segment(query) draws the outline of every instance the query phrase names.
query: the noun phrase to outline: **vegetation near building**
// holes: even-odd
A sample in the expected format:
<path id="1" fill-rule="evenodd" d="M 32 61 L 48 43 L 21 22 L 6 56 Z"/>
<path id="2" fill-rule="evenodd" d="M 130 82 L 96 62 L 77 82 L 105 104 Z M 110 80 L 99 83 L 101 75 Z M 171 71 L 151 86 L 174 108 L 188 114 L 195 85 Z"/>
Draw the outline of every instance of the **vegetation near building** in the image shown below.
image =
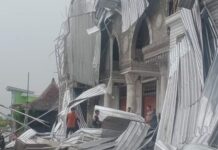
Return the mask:
<path id="1" fill-rule="evenodd" d="M 0 128 L 4 128 L 8 126 L 9 124 L 10 126 L 10 121 L 8 119 L 4 119 L 4 118 L 0 116 Z"/>

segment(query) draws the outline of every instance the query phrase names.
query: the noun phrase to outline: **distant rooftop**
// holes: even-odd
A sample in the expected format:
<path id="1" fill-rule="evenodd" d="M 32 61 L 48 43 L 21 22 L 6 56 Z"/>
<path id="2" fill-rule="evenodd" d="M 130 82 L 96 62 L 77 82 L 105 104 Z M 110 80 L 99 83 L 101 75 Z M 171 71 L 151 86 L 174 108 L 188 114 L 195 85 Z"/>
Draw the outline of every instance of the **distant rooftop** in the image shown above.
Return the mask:
<path id="1" fill-rule="evenodd" d="M 35 100 L 35 101 L 30 104 L 31 108 L 31 109 L 35 110 L 46 111 L 57 106 L 58 106 L 59 94 L 59 90 L 58 86 L 55 81 L 54 78 L 53 78 L 51 82 L 41 95 L 36 99 Z"/>
<path id="2" fill-rule="evenodd" d="M 6 89 L 7 91 L 11 91 L 11 92 L 15 91 L 25 93 L 27 93 L 27 90 L 23 89 L 10 86 L 7 86 Z M 29 94 L 34 94 L 34 92 L 32 91 L 28 91 Z"/>

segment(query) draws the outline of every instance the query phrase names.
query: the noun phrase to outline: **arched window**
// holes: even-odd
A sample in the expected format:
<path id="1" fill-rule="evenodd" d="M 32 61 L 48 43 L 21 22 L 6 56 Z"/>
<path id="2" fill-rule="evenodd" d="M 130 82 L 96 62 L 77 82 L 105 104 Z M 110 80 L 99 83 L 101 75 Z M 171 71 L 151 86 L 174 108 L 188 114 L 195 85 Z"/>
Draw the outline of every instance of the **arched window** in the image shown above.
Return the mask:
<path id="1" fill-rule="evenodd" d="M 147 24 L 146 19 L 144 18 L 141 23 L 139 27 L 139 28 L 136 40 L 136 49 L 141 49 L 147 45 L 149 45 L 150 41 L 149 34 L 149 30 Z"/>
<path id="2" fill-rule="evenodd" d="M 143 59 L 143 55 L 142 51 L 143 47 L 148 46 L 150 42 L 149 31 L 146 19 L 146 17 L 143 17 L 138 23 L 138 25 L 136 25 L 135 35 L 134 39 L 135 37 L 134 51 L 135 49 L 134 59 L 138 61 L 142 61 Z"/>
<path id="3" fill-rule="evenodd" d="M 119 48 L 118 43 L 116 38 L 114 38 L 113 43 L 113 70 L 119 70 Z"/>

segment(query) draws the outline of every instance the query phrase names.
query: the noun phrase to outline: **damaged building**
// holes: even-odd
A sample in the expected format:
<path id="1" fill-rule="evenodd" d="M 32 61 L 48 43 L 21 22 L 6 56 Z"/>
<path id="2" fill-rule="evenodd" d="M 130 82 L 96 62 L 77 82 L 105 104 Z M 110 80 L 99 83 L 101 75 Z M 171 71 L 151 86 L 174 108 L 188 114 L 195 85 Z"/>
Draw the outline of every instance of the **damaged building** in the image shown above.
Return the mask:
<path id="1" fill-rule="evenodd" d="M 197 132 L 199 113 L 201 106 L 200 101 L 202 93 L 217 52 L 217 12 L 216 7 L 218 4 L 217 0 L 135 0 L 119 0 L 73 0 L 70 5 L 68 20 L 63 25 L 62 33 L 58 40 L 56 47 L 56 51 L 61 89 L 63 94 L 66 88 L 70 89 L 72 99 L 87 89 L 102 83 L 107 84 L 107 92 L 102 96 L 95 99 L 82 103 L 80 106 L 87 121 L 89 123 L 92 118 L 93 109 L 95 105 L 101 105 L 107 107 L 126 111 L 128 110 L 144 117 L 146 113 L 146 106 L 151 106 L 158 116 L 159 125 L 158 140 L 180 147 L 187 143 L 191 143 Z M 183 137 L 179 136 L 184 133 Z M 181 120 L 184 124 L 180 124 Z"/>
<path id="2" fill-rule="evenodd" d="M 102 0 L 98 1 L 72 1 L 69 12 L 69 18 L 65 23 L 64 34 L 62 38 L 65 42 L 59 42 L 57 46 L 58 52 L 60 79 L 63 89 L 67 86 L 71 91 L 73 98 L 83 91 L 100 83 L 105 83 L 109 92 L 97 100 L 85 105 L 93 105 L 97 104 L 112 108 L 126 111 L 129 107 L 132 112 L 144 116 L 146 112 L 145 108 L 149 105 L 159 114 L 161 113 L 165 93 L 167 84 L 168 74 L 168 63 L 169 43 L 170 39 L 167 26 L 164 22 L 168 12 L 166 10 L 167 6 L 165 1 L 154 1 L 150 2 L 145 0 L 133 1 L 130 2 L 117 0 L 112 1 Z M 63 50 L 60 48 L 62 46 Z"/>
<path id="3" fill-rule="evenodd" d="M 218 148 L 218 139 L 217 129 L 218 118 L 217 93 L 218 71 L 217 42 L 218 20 L 218 0 L 72 0 L 69 9 L 69 15 L 62 28 L 55 47 L 59 81 L 60 95 L 58 120 L 51 132 L 53 147 L 77 149 L 117 149 L 121 150 L 146 149 L 165 150 L 196 149 L 203 148 L 207 149 Z M 66 119 L 66 114 L 70 107 L 76 107 L 78 116 L 81 120 L 79 124 L 80 130 L 72 135 L 69 139 L 65 139 Z M 154 130 L 145 123 L 145 119 L 148 105 L 156 113 L 158 125 Z M 87 129 L 91 124 L 94 110 L 100 110 L 103 126 L 101 130 Z M 38 137 L 35 132 L 34 138 Z"/>
<path id="4" fill-rule="evenodd" d="M 198 102 L 202 95 L 204 85 L 208 77 L 209 71 L 216 55 L 217 47 L 217 10 L 216 12 L 217 1 L 210 0 L 194 1 L 182 0 L 150 1 L 142 0 L 136 1 L 114 0 L 109 1 L 105 0 L 97 1 L 72 1 L 69 13 L 69 17 L 65 25 L 65 33 L 62 39 L 62 52 L 60 46 L 57 51 L 59 55 L 59 76 L 63 87 L 67 85 L 75 96 L 88 87 L 94 86 L 100 83 L 105 83 L 107 86 L 107 93 L 102 97 L 86 104 L 83 104 L 88 111 L 93 112 L 92 107 L 97 104 L 125 111 L 129 109 L 132 112 L 145 117 L 146 111 L 146 106 L 151 106 L 159 117 L 160 124 L 158 138 L 167 143 L 178 145 L 182 145 L 190 142 L 197 131 L 196 130 L 199 106 Z M 184 132 L 186 133 L 182 139 L 176 137 Z M 173 132 L 178 128 L 185 128 L 179 132 Z M 183 126 L 180 125 L 180 120 L 184 122 Z"/>

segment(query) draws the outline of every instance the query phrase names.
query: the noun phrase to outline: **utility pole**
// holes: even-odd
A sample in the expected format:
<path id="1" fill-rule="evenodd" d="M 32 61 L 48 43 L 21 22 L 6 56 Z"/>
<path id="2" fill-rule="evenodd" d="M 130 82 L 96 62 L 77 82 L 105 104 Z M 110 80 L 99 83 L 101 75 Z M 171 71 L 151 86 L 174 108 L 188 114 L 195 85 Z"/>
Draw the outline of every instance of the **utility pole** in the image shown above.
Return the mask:
<path id="1" fill-rule="evenodd" d="M 28 71 L 27 84 L 27 95 L 26 98 L 27 96 L 26 100 L 25 109 L 25 114 L 28 114 L 29 112 L 28 99 L 29 101 L 29 73 Z M 24 119 L 24 124 L 26 125 L 28 122 L 28 118 L 26 115 Z"/>

